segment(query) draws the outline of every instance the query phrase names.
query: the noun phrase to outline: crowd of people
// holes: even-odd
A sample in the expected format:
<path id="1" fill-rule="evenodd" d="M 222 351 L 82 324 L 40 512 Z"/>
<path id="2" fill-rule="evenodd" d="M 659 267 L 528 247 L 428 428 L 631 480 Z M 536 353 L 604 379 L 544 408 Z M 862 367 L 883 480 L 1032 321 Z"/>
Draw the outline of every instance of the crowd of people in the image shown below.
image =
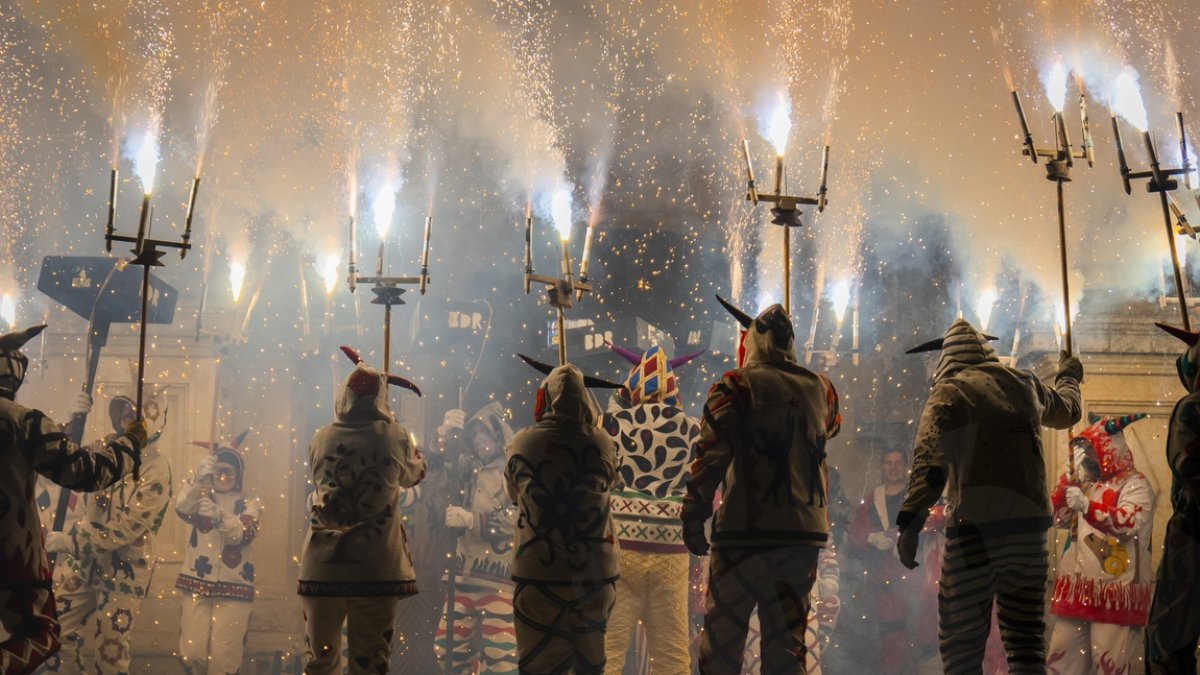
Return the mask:
<path id="1" fill-rule="evenodd" d="M 987 662 L 1012 673 L 1194 673 L 1200 609 L 1194 600 L 1200 557 L 1195 535 L 1200 527 L 1200 335 L 1162 326 L 1188 345 L 1177 366 L 1187 393 L 1171 416 L 1167 448 L 1173 510 L 1157 575 L 1151 570 L 1154 491 L 1135 465 L 1122 431 L 1145 416 L 1095 417 L 1071 441 L 1071 457 L 1056 481 L 1048 480 L 1040 427 L 1068 429 L 1082 418 L 1083 363 L 1064 352 L 1052 384 L 999 362 L 986 336 L 960 318 L 940 337 L 910 351 L 938 353 L 930 391 L 912 447 L 889 448 L 879 456 L 881 482 L 848 510 L 828 461 L 829 444 L 843 423 L 837 394 L 829 379 L 797 362 L 791 318 L 778 304 L 753 317 L 721 301 L 742 327 L 737 366 L 712 385 L 699 420 L 681 410 L 676 371 L 700 353 L 670 358 L 660 346 L 639 353 L 610 345 L 633 368 L 620 384 L 587 375 L 575 366 L 529 363 L 542 372 L 531 426 L 515 433 L 502 406 L 492 402 L 473 415 L 450 409 L 424 453 L 389 408 L 389 385 L 421 393 L 414 383 L 370 366 L 346 347 L 353 368 L 336 394 L 333 419 L 308 444 L 312 491 L 299 575 L 306 673 L 385 673 L 408 661 L 420 673 L 817 673 L 836 669 L 821 658 L 842 617 L 847 563 L 863 576 L 852 584 L 878 635 L 860 648 L 873 672 L 980 673 Z M 176 491 L 166 459 L 155 449 L 167 415 L 151 393 L 140 409 L 124 396 L 110 401 L 111 435 L 87 446 L 71 441 L 69 430 L 15 401 L 27 362 L 20 349 L 41 327 L 0 337 L 0 415 L 6 459 L 0 471 L 3 556 L 0 560 L 0 672 L 130 672 L 130 638 L 155 565 L 154 536 L 171 510 L 189 532 L 183 565 L 174 585 L 181 593 L 179 659 L 188 673 L 237 673 L 255 595 L 253 546 L 263 506 L 243 490 L 245 465 L 239 450 L 246 434 L 215 444 Z M 61 529 L 41 532 L 34 497 L 37 476 L 80 493 Z M 420 647 L 395 656 L 394 631 L 407 631 L 415 644 L 430 616 L 438 619 Z M 1067 545 L 1052 573 L 1048 532 L 1064 530 Z M 75 410 L 86 416 L 92 401 L 84 395 Z M 610 392 L 605 411 L 595 402 L 598 391 Z"/>

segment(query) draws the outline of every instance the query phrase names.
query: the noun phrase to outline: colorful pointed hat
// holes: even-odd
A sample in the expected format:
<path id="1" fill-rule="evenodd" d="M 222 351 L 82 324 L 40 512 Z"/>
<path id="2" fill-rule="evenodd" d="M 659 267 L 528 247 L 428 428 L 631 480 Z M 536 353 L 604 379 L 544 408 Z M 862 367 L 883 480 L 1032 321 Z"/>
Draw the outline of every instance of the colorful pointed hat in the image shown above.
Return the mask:
<path id="1" fill-rule="evenodd" d="M 1131 424 L 1147 417 L 1147 413 L 1138 413 L 1115 417 L 1097 415 L 1089 413 L 1089 426 L 1072 439 L 1073 443 L 1080 440 L 1087 442 L 1094 451 L 1102 479 L 1111 477 L 1134 468 L 1133 454 L 1124 437 L 1123 431 Z"/>
<path id="2" fill-rule="evenodd" d="M 609 342 L 604 342 L 608 348 L 634 365 L 622 385 L 629 394 L 629 402 L 633 404 L 657 400 L 671 406 L 678 407 L 678 394 L 674 369 L 687 363 L 703 354 L 704 350 L 669 359 L 665 355 L 665 351 L 658 345 L 653 346 L 641 355 Z"/>

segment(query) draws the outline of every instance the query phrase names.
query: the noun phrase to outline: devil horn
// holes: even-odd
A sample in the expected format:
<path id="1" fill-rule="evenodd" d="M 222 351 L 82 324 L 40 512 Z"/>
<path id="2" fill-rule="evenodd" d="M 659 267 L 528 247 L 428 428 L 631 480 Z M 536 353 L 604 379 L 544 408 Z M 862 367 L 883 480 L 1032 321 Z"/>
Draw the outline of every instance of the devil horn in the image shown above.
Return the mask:
<path id="1" fill-rule="evenodd" d="M 914 354 L 941 350 L 944 342 L 944 338 L 937 338 L 921 344 L 906 351 L 905 354 Z"/>
<path id="2" fill-rule="evenodd" d="M 517 355 L 526 363 L 543 374 L 548 375 L 552 372 L 553 366 L 535 360 L 522 354 Z"/>
<path id="3" fill-rule="evenodd" d="M 677 368 L 706 353 L 706 350 L 700 350 L 695 352 L 681 356 L 675 357 L 669 360 L 668 362 L 672 369 Z"/>
<path id="4" fill-rule="evenodd" d="M 357 350 L 348 346 L 344 345 L 339 348 L 353 363 L 358 364 L 364 362 Z"/>
<path id="5" fill-rule="evenodd" d="M 744 312 L 738 309 L 724 299 L 719 294 L 715 296 L 719 302 L 730 314 L 734 316 L 742 327 L 748 329 L 753 322 L 753 318 L 748 315 Z"/>
<path id="6" fill-rule="evenodd" d="M 1146 413 L 1136 413 L 1115 418 L 1111 418 L 1106 422 L 1105 429 L 1110 435 L 1122 432 L 1124 428 L 1133 423 L 1148 416 Z"/>
<path id="7" fill-rule="evenodd" d="M 26 343 L 41 333 L 48 326 L 45 324 L 38 324 L 16 332 L 6 334 L 0 337 L 0 349 L 9 350 L 17 350 L 24 346 Z"/>
<path id="8" fill-rule="evenodd" d="M 235 449 L 240 449 L 240 447 L 252 429 L 247 428 L 232 439 L 230 443 L 230 446 Z"/>
<path id="9" fill-rule="evenodd" d="M 612 351 L 634 365 L 639 365 L 642 359 L 641 356 L 629 350 L 611 342 L 605 341 L 605 345 Z"/>
<path id="10" fill-rule="evenodd" d="M 402 377 L 388 373 L 387 378 L 388 384 L 403 387 L 413 392 L 419 396 L 423 396 L 418 386 L 414 383 Z"/>
<path id="11" fill-rule="evenodd" d="M 193 441 L 189 444 L 211 450 L 212 446 L 210 442 L 206 441 Z"/>
<path id="12" fill-rule="evenodd" d="M 1200 333 L 1191 332 L 1184 329 L 1166 324 L 1155 322 L 1155 326 L 1184 342 L 1190 347 L 1195 345 L 1200 339 Z"/>

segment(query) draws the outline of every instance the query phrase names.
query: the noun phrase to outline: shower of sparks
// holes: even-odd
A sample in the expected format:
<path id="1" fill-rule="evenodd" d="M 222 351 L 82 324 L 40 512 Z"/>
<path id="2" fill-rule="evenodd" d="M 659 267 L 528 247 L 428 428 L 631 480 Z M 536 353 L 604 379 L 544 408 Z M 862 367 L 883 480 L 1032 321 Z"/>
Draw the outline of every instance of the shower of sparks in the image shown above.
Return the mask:
<path id="1" fill-rule="evenodd" d="M 555 229 L 563 241 L 569 241 L 571 234 L 571 194 L 564 186 L 555 190 L 551 198 L 551 214 Z"/>
<path id="2" fill-rule="evenodd" d="M 14 330 L 16 327 L 16 303 L 14 297 L 11 293 L 4 293 L 0 301 L 0 320 L 6 325 L 9 330 Z"/>
<path id="3" fill-rule="evenodd" d="M 764 121 L 763 134 L 773 146 L 778 157 L 784 155 L 792 125 L 791 112 L 791 101 L 784 92 L 780 92 L 775 105 L 771 110 Z"/>
<path id="4" fill-rule="evenodd" d="M 340 254 L 334 254 L 330 253 L 324 258 L 321 264 L 321 274 L 325 285 L 326 295 L 332 294 L 336 288 L 339 278 L 339 270 L 341 259 Z"/>
<path id="5" fill-rule="evenodd" d="M 158 124 L 154 123 L 146 130 L 134 160 L 134 169 L 141 182 L 145 195 L 153 192 L 158 163 L 160 159 L 158 137 Z"/>
<path id="6" fill-rule="evenodd" d="M 1114 83 L 1112 107 L 1113 111 L 1131 124 L 1140 131 L 1145 131 L 1149 129 L 1148 115 L 1139 83 L 1139 77 L 1136 70 L 1127 66 L 1120 72 Z"/>
<path id="7" fill-rule="evenodd" d="M 1062 112 L 1065 106 L 1067 89 L 1068 73 L 1061 61 L 1056 61 L 1052 67 L 1043 74 L 1043 83 L 1047 97 L 1056 112 Z"/>
<path id="8" fill-rule="evenodd" d="M 849 303 L 851 294 L 849 281 L 843 280 L 839 280 L 832 286 L 830 294 L 830 299 L 836 319 L 839 324 L 843 321 L 845 313 Z"/>
<path id="9" fill-rule="evenodd" d="M 372 202 L 372 214 L 376 231 L 381 241 L 386 239 L 396 207 L 396 190 L 389 181 L 380 187 Z"/>
<path id="10" fill-rule="evenodd" d="M 990 322 L 991 315 L 998 297 L 997 290 L 993 287 L 988 287 L 981 292 L 978 297 L 974 306 L 975 313 L 978 320 L 980 329 L 986 331 Z"/>
<path id="11" fill-rule="evenodd" d="M 230 262 L 229 269 L 229 278 L 233 301 L 235 304 L 239 302 L 246 274 L 246 265 L 244 262 L 235 260 Z"/>

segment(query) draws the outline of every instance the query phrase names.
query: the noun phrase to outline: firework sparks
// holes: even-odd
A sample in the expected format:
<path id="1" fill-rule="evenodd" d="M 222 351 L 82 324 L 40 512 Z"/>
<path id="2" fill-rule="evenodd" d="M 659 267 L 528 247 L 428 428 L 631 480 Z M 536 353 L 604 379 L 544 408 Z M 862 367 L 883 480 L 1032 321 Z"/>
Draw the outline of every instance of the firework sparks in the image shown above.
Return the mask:
<path id="1" fill-rule="evenodd" d="M 246 274 L 246 267 L 245 262 L 238 260 L 230 261 L 229 272 L 229 278 L 233 301 L 236 305 L 239 301 L 243 287 Z"/>
<path id="2" fill-rule="evenodd" d="M 557 188 L 551 198 L 551 215 L 554 226 L 562 241 L 568 241 L 571 234 L 571 196 L 569 190 L 564 187 Z"/>
<path id="3" fill-rule="evenodd" d="M 4 293 L 0 301 L 0 321 L 3 321 L 8 327 L 10 331 L 16 329 L 16 303 L 12 293 Z"/>
<path id="4" fill-rule="evenodd" d="M 850 300 L 850 285 L 848 281 L 844 280 L 840 280 L 833 285 L 830 294 L 830 298 L 833 308 L 836 320 L 839 325 L 842 323 Z"/>
<path id="5" fill-rule="evenodd" d="M 997 290 L 993 287 L 988 287 L 981 292 L 978 297 L 974 306 L 975 313 L 979 321 L 979 325 L 980 329 L 986 331 L 990 322 L 991 315 L 998 297 Z"/>
<path id="6" fill-rule="evenodd" d="M 160 158 L 159 152 L 158 133 L 157 123 L 153 123 L 144 134 L 140 147 L 134 159 L 134 169 L 142 184 L 144 192 L 148 195 L 153 192 L 158 163 Z"/>
<path id="7" fill-rule="evenodd" d="M 389 182 L 382 185 L 372 202 L 372 211 L 375 228 L 381 241 L 386 239 L 396 207 L 396 194 L 394 186 Z"/>
<path id="8" fill-rule="evenodd" d="M 1148 115 L 1140 88 L 1138 72 L 1131 67 L 1125 67 L 1117 77 L 1114 84 L 1112 104 L 1113 111 L 1140 131 L 1144 132 L 1149 129 Z"/>
<path id="9" fill-rule="evenodd" d="M 772 145 L 779 157 L 784 155 L 792 126 L 791 113 L 791 101 L 782 90 L 778 96 L 776 104 L 769 113 L 763 124 L 763 134 Z"/>
<path id="10" fill-rule="evenodd" d="M 1054 110 L 1061 113 L 1065 107 L 1068 77 L 1068 73 L 1061 61 L 1056 61 L 1052 67 L 1044 73 L 1042 79 L 1046 94 Z"/>

